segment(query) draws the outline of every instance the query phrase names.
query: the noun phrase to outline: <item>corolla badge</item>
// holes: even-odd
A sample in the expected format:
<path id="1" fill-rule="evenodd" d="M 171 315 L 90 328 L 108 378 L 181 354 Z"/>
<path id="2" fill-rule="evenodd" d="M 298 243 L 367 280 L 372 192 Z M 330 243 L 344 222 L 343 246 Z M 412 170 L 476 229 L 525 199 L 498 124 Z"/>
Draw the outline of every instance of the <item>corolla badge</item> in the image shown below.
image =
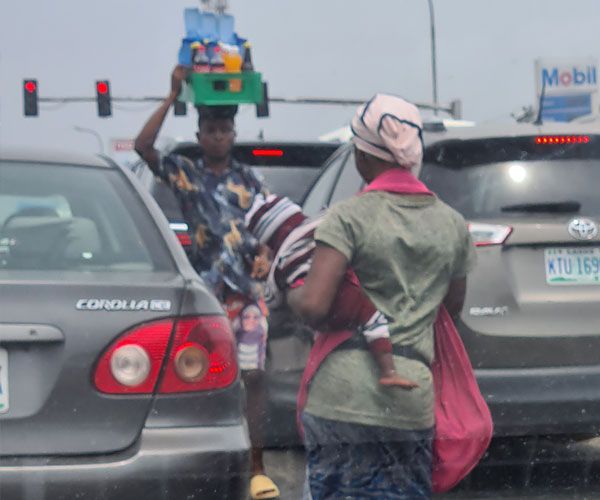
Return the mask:
<path id="1" fill-rule="evenodd" d="M 590 240 L 595 238 L 598 234 L 598 227 L 596 223 L 589 219 L 585 218 L 576 218 L 571 220 L 568 226 L 568 231 L 571 236 L 576 239 L 585 240 Z"/>
<path id="2" fill-rule="evenodd" d="M 151 299 L 134 300 L 132 299 L 101 299 L 92 298 L 88 299 L 81 299 L 76 302 L 76 310 L 99 311 L 119 312 L 132 311 L 143 311 L 166 312 L 171 310 L 171 301 L 167 300 Z"/>

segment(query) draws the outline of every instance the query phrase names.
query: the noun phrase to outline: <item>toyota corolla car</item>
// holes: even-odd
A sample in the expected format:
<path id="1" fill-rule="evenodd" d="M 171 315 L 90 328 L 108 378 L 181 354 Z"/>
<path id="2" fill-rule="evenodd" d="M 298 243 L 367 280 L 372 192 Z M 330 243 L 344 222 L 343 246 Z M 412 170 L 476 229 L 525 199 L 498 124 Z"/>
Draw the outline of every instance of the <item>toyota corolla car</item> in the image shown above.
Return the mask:
<path id="1" fill-rule="evenodd" d="M 243 411 L 243 392 L 240 382 L 232 332 L 220 306 L 195 273 L 157 204 L 129 173 L 104 159 L 57 154 L 2 150 L 0 166 L 0 498 L 33 500 L 118 498 L 171 499 L 194 498 L 245 498 L 248 486 L 249 443 Z"/>
<path id="2" fill-rule="evenodd" d="M 426 150 L 420 178 L 443 200 L 463 214 L 466 219 L 477 248 L 478 263 L 473 273 L 469 275 L 466 301 L 458 326 L 476 371 L 479 383 L 492 411 L 497 435 L 520 435 L 550 433 L 600 432 L 600 254 L 600 195 L 600 135 L 591 133 L 589 128 L 561 125 L 549 126 L 515 125 L 505 129 L 490 130 L 475 128 L 426 135 Z M 352 145 L 340 148 L 309 192 L 304 204 L 304 211 L 313 216 L 330 205 L 357 193 L 362 188 L 362 181 L 355 169 Z M 283 393 L 299 381 L 299 372 L 289 373 L 279 379 Z"/>

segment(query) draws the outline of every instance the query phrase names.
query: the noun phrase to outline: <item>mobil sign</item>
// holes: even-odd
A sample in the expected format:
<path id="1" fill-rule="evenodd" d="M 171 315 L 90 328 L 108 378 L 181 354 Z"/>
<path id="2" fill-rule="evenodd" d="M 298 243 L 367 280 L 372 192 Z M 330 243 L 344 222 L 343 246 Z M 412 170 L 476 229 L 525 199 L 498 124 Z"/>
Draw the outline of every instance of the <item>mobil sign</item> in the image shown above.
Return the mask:
<path id="1" fill-rule="evenodd" d="M 586 59 L 563 60 L 547 59 L 537 59 L 536 64 L 536 93 L 537 99 L 543 105 L 542 114 L 543 119 L 559 121 L 570 121 L 578 117 L 595 113 L 597 109 L 598 76 L 598 64 L 596 59 L 590 58 Z"/>
<path id="2" fill-rule="evenodd" d="M 546 95 L 572 93 L 589 93 L 598 91 L 598 65 L 596 59 L 587 59 L 568 61 L 562 61 L 539 59 L 536 62 L 536 84 L 538 96 L 542 94 L 542 89 Z"/>

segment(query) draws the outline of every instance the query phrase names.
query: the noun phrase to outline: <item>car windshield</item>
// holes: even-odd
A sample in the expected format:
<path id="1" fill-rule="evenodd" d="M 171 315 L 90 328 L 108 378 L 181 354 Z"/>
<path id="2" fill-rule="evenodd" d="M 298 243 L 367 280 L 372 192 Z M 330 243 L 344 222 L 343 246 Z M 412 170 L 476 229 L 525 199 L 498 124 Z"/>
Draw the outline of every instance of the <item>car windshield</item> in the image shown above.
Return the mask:
<path id="1" fill-rule="evenodd" d="M 115 271 L 144 271 L 169 268 L 169 261 L 156 245 L 147 245 L 151 240 L 144 230 L 157 231 L 142 217 L 138 201 L 127 187 L 123 176 L 108 169 L 69 165 L 39 164 L 6 161 L 0 163 L 0 269 L 15 270 Z"/>
<path id="2" fill-rule="evenodd" d="M 496 162 L 459 168 L 455 168 L 434 164 L 425 164 L 422 169 L 421 178 L 439 197 L 469 219 L 505 217 L 506 212 L 561 212 L 561 207 L 556 204 L 563 202 L 562 211 L 584 213 L 589 215 L 600 214 L 600 199 L 597 194 L 595 185 L 600 182 L 600 160 L 551 160 Z M 570 200 L 576 200 L 578 206 L 574 208 L 563 205 Z M 534 205 L 538 205 L 537 211 Z"/>
<path id="3" fill-rule="evenodd" d="M 498 499 L 600 499 L 600 0 L 0 0 L 0 500 L 143 500 Z"/>

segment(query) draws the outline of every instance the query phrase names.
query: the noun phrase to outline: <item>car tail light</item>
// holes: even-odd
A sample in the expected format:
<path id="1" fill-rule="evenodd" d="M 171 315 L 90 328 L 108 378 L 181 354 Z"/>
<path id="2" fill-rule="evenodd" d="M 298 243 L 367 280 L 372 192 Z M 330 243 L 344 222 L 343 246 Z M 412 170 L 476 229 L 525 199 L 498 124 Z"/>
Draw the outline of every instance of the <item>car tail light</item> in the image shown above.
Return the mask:
<path id="1" fill-rule="evenodd" d="M 175 336 L 166 369 L 159 388 L 159 393 L 175 393 L 217 389 L 227 387 L 236 379 L 238 370 L 234 339 L 229 322 L 225 317 L 217 316 L 207 316 L 203 317 L 185 318 L 177 322 Z"/>
<path id="2" fill-rule="evenodd" d="M 95 386 L 101 392 L 111 394 L 149 394 L 154 392 L 173 328 L 173 320 L 164 320 L 141 325 L 122 335 L 108 347 L 101 357 L 97 365 L 94 377 Z"/>
<path id="3" fill-rule="evenodd" d="M 141 325 L 125 333 L 115 340 L 102 354 L 96 366 L 94 377 L 94 382 L 98 391 L 108 394 L 154 394 L 158 383 L 160 393 L 173 393 L 190 392 L 224 388 L 232 384 L 237 377 L 238 369 L 234 338 L 229 321 L 223 316 L 203 316 L 163 320 Z M 165 363 L 164 374 L 159 382 L 159 377 Z"/>
<path id="4" fill-rule="evenodd" d="M 174 358 L 174 366 L 175 372 L 180 379 L 187 382 L 196 382 L 202 380 L 208 371 L 210 362 L 210 356 L 207 350 L 203 347 L 193 343 L 190 343 L 180 348 Z"/>
<path id="5" fill-rule="evenodd" d="M 469 223 L 468 228 L 474 243 L 478 247 L 483 246 L 500 245 L 504 243 L 512 232 L 512 227 L 503 225 L 499 225 L 480 223 Z"/>
<path id="6" fill-rule="evenodd" d="M 586 144 L 590 142 L 590 137 L 586 135 L 561 135 L 557 136 L 539 136 L 535 138 L 535 143 L 544 145 L 569 144 Z"/>
<path id="7" fill-rule="evenodd" d="M 169 225 L 174 232 L 180 243 L 184 247 L 189 247 L 193 244 L 190 236 L 188 232 L 188 226 L 186 223 L 172 222 Z"/>
<path id="8" fill-rule="evenodd" d="M 192 241 L 191 238 L 187 232 L 177 232 L 175 233 L 181 245 L 185 247 L 188 247 L 192 245 Z"/>
<path id="9" fill-rule="evenodd" d="M 283 157 L 285 152 L 281 149 L 260 149 L 256 148 L 258 149 L 253 149 L 252 154 L 253 152 L 253 156 L 258 157 Z"/>
<path id="10" fill-rule="evenodd" d="M 113 352 L 110 359 L 110 365 L 111 373 L 118 383 L 128 387 L 137 387 L 147 379 L 151 369 L 151 362 L 150 357 L 145 349 L 138 345 L 131 344 L 120 347 Z"/>

